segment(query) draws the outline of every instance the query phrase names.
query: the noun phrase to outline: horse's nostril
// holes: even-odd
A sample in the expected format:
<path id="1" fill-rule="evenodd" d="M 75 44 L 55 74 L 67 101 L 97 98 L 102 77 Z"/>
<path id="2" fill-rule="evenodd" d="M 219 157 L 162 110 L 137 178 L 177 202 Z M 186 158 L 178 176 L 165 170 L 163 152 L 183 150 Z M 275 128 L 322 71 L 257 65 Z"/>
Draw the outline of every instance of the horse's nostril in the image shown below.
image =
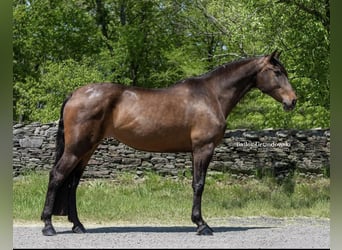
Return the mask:
<path id="1" fill-rule="evenodd" d="M 286 99 L 288 100 L 284 100 L 283 102 L 283 106 L 285 110 L 291 110 L 295 108 L 296 102 L 298 100 L 294 99 L 291 99 L 293 100 Z"/>

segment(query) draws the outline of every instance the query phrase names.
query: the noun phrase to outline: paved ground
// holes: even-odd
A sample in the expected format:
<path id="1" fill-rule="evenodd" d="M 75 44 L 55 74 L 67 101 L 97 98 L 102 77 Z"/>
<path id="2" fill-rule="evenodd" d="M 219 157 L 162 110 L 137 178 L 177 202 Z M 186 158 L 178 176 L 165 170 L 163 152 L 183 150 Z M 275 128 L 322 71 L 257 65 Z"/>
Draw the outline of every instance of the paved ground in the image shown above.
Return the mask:
<path id="1" fill-rule="evenodd" d="M 239 218 L 233 218 L 217 219 L 207 220 L 208 224 L 214 229 L 214 236 L 197 236 L 195 233 L 195 227 L 191 225 L 185 226 L 141 225 L 129 225 L 115 226 L 114 223 L 109 225 L 91 225 L 84 223 L 88 232 L 85 234 L 75 234 L 71 232 L 71 224 L 55 224 L 57 235 L 48 237 L 41 235 L 42 224 L 30 225 L 14 224 L 13 229 L 13 248 L 101 248 L 207 248 L 314 248 L 330 248 L 330 219 L 300 218 L 292 218 L 284 219 L 263 217 Z"/>

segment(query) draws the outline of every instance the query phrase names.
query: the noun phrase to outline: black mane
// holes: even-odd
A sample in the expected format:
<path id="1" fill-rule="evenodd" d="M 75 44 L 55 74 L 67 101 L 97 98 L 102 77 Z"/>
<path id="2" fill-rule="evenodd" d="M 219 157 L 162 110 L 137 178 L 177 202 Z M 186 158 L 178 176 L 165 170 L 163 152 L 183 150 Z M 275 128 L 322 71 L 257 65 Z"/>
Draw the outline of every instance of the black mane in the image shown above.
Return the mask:
<path id="1" fill-rule="evenodd" d="M 225 72 L 225 73 L 233 71 L 245 64 L 249 63 L 249 62 L 258 58 L 261 58 L 259 57 L 252 57 L 248 58 L 242 58 L 226 63 L 222 65 L 218 66 L 212 70 L 203 74 L 197 77 L 202 78 L 209 78 L 215 75 L 221 74 L 221 73 Z"/>

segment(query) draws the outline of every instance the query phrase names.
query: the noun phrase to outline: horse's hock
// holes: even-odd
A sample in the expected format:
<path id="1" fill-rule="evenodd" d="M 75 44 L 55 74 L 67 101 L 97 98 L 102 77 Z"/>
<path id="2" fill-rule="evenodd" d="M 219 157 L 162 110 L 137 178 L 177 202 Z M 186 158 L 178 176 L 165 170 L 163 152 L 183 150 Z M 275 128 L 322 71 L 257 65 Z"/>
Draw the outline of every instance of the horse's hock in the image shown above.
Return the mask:
<path id="1" fill-rule="evenodd" d="M 238 175 L 252 175 L 270 173 L 276 176 L 283 176 L 294 170 L 308 176 L 325 174 L 330 168 L 330 129 L 292 130 L 275 130 L 271 129 L 258 131 L 244 130 L 227 130 L 221 143 L 216 149 L 212 160 L 209 166 L 209 171 L 228 172 Z M 125 171 L 135 172 L 140 177 L 146 169 L 163 175 L 176 176 L 182 175 L 191 170 L 191 153 L 153 153 L 135 150 L 113 139 L 106 139 L 99 146 L 91 158 L 82 178 L 113 178 L 120 172 Z M 55 138 L 57 130 L 57 123 L 39 124 L 38 122 L 26 125 L 18 124 L 13 125 L 13 177 L 19 176 L 30 171 L 49 171 L 54 163 L 55 145 Z"/>

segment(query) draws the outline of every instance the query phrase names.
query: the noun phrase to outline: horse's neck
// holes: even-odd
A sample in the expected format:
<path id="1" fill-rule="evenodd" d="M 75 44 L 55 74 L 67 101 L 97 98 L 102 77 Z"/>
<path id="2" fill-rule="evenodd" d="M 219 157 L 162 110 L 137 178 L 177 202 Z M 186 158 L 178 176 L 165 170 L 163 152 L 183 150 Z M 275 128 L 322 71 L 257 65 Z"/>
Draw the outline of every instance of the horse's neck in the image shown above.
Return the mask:
<path id="1" fill-rule="evenodd" d="M 221 75 L 218 75 L 214 81 L 213 81 L 216 87 L 216 93 L 221 106 L 222 111 L 226 117 L 237 104 L 246 93 L 254 86 L 255 82 L 255 77 L 257 73 L 261 67 L 261 63 L 259 63 L 258 59 L 251 59 L 234 70 L 230 70 L 222 71 Z"/>

